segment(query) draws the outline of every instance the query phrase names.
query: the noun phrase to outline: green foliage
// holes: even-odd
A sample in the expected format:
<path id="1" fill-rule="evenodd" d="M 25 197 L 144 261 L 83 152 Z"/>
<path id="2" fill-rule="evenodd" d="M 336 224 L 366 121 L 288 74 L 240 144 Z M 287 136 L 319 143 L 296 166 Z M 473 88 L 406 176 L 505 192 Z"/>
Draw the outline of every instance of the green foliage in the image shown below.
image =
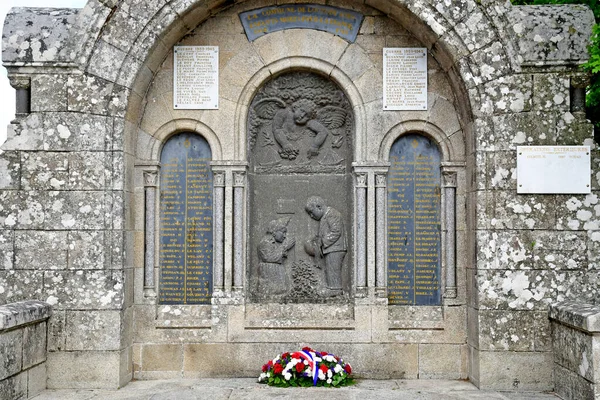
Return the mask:
<path id="1" fill-rule="evenodd" d="M 511 0 L 514 5 L 533 5 L 556 4 L 584 4 L 589 6 L 594 13 L 596 24 L 593 29 L 590 46 L 588 48 L 590 59 L 582 68 L 591 73 L 591 82 L 587 93 L 586 100 L 587 116 L 596 126 L 597 132 L 600 128 L 600 0 Z"/>
<path id="2" fill-rule="evenodd" d="M 587 70 L 592 73 L 591 81 L 586 98 L 587 116 L 595 123 L 597 131 L 600 127 L 600 24 L 596 24 L 593 29 L 593 32 L 589 49 L 590 58 L 588 62 L 584 67 Z"/>

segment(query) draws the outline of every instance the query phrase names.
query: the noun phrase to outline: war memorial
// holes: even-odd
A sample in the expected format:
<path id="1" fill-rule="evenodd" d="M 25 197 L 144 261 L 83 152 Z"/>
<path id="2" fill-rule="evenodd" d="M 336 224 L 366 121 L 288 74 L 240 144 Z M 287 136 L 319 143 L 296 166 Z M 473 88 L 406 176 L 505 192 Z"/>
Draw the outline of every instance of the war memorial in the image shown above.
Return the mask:
<path id="1" fill-rule="evenodd" d="M 216 377 L 257 377 L 263 362 L 279 353 L 309 346 L 344 355 L 359 378 L 464 379 L 483 389 L 554 390 L 563 398 L 592 399 L 600 396 L 600 165 L 591 124 L 585 117 L 586 73 L 582 71 L 594 17 L 587 6 L 516 6 L 497 0 L 360 0 L 300 2 L 264 0 L 89 0 L 83 9 L 13 8 L 4 21 L 1 58 L 16 92 L 17 112 L 0 155 L 0 305 L 0 386 L 6 398 L 30 397 L 44 388 L 118 388 L 134 380 Z"/>

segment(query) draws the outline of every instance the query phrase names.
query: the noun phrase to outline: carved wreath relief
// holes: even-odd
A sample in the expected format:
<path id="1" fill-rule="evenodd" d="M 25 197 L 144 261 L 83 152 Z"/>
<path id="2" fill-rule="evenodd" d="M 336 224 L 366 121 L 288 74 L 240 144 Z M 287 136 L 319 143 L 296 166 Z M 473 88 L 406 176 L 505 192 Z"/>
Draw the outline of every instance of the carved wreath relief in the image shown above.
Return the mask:
<path id="1" fill-rule="evenodd" d="M 351 146 L 350 136 L 353 126 L 351 108 L 342 91 L 326 79 L 314 74 L 303 72 L 297 72 L 280 76 L 269 82 L 254 99 L 250 108 L 249 123 L 249 144 L 251 156 L 255 159 L 255 172 L 332 173 L 344 172 L 347 151 Z"/>
<path id="2" fill-rule="evenodd" d="M 249 179 L 250 238 L 249 297 L 256 302 L 332 302 L 347 301 L 351 287 L 351 276 L 348 244 L 352 241 L 348 236 L 349 218 L 353 209 L 350 189 L 352 180 L 349 174 L 351 164 L 354 127 L 352 109 L 342 90 L 326 78 L 307 72 L 293 72 L 274 78 L 261 88 L 251 103 L 248 120 L 248 145 L 250 166 Z"/>

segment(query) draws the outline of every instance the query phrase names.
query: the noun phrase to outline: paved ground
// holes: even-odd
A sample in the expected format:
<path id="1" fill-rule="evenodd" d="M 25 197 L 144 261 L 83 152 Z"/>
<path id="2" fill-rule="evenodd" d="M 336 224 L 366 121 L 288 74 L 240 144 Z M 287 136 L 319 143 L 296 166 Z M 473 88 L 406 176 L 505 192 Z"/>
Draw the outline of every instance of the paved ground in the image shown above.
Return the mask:
<path id="1" fill-rule="evenodd" d="M 340 389 L 318 388 L 274 388 L 258 383 L 253 379 L 180 379 L 172 380 L 136 381 L 119 390 L 48 390 L 33 398 L 37 400 L 157 400 L 194 400 L 198 399 L 225 400 L 291 399 L 296 400 L 322 399 L 335 400 L 364 400 L 369 399 L 386 400 L 390 399 L 413 400 L 453 400 L 457 399 L 502 400 L 555 400 L 559 398 L 551 393 L 531 392 L 507 392 L 481 391 L 471 384 L 463 381 L 419 380 L 360 380 L 357 385 Z"/>

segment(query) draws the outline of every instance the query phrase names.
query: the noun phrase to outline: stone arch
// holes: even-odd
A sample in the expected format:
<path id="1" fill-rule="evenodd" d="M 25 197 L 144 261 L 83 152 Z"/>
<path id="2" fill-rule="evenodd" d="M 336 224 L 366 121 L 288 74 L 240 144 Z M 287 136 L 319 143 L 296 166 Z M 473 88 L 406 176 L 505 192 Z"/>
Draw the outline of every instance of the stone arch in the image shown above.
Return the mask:
<path id="1" fill-rule="evenodd" d="M 225 7 L 221 2 L 211 7 L 205 2 L 171 1 L 161 7 L 148 6 L 137 20 L 141 28 L 132 30 L 121 21 L 129 16 L 125 11 L 129 2 L 125 1 L 113 6 L 109 3 L 90 0 L 78 16 L 77 28 L 80 32 L 75 51 L 78 55 L 77 60 L 83 68 L 90 73 L 114 82 L 128 90 L 128 117 L 135 119 L 138 107 L 156 69 L 167 55 L 171 46 L 188 31 Z M 449 74 L 457 95 L 461 96 L 461 106 L 460 114 L 464 119 L 471 116 L 469 104 L 474 109 L 482 108 L 477 86 L 519 69 L 510 37 L 499 33 L 506 31 L 508 25 L 505 19 L 506 5 L 494 3 L 483 5 L 471 0 L 461 3 L 461 7 L 454 8 L 446 7 L 442 3 L 423 0 L 418 2 L 403 1 L 401 5 L 391 1 L 383 1 L 368 5 L 380 11 L 407 28 L 428 47 L 432 54 Z M 124 50 L 112 45 L 107 35 L 131 38 L 134 34 L 133 45 Z M 496 54 L 504 64 L 507 59 L 511 65 L 507 68 L 487 69 L 483 73 L 477 66 L 482 63 L 491 63 Z M 116 60 L 114 67 L 103 65 L 101 69 L 94 67 L 96 61 L 102 59 Z M 92 49 L 88 55 L 84 49 Z M 115 95 L 122 89 L 116 88 Z"/>
<path id="2" fill-rule="evenodd" d="M 378 157 L 382 160 L 388 161 L 391 148 L 395 141 L 404 135 L 412 133 L 419 134 L 432 139 L 438 147 L 441 153 L 442 160 L 457 160 L 457 151 L 449 140 L 445 132 L 437 126 L 429 122 L 417 120 L 405 121 L 397 125 L 387 132 L 381 144 Z"/>
<path id="3" fill-rule="evenodd" d="M 172 136 L 181 132 L 193 132 L 203 137 L 209 144 L 211 151 L 213 160 L 222 160 L 222 150 L 220 141 L 216 134 L 207 126 L 201 122 L 189 119 L 178 119 L 169 122 L 160 127 L 153 135 L 154 141 L 147 150 L 147 152 L 142 154 L 138 153 L 138 157 L 147 157 L 146 159 L 155 161 L 159 160 L 162 149 L 167 140 Z"/>
<path id="4" fill-rule="evenodd" d="M 248 108 L 258 88 L 265 82 L 274 76 L 295 70 L 305 70 L 323 75 L 329 78 L 344 91 L 354 109 L 355 130 L 354 157 L 355 161 L 364 159 L 364 152 L 366 137 L 366 116 L 361 94 L 352 81 L 346 74 L 333 65 L 324 61 L 306 57 L 294 56 L 289 58 L 276 61 L 258 71 L 250 80 L 241 93 L 235 116 L 236 148 L 240 159 L 246 159 L 247 123 Z"/>

